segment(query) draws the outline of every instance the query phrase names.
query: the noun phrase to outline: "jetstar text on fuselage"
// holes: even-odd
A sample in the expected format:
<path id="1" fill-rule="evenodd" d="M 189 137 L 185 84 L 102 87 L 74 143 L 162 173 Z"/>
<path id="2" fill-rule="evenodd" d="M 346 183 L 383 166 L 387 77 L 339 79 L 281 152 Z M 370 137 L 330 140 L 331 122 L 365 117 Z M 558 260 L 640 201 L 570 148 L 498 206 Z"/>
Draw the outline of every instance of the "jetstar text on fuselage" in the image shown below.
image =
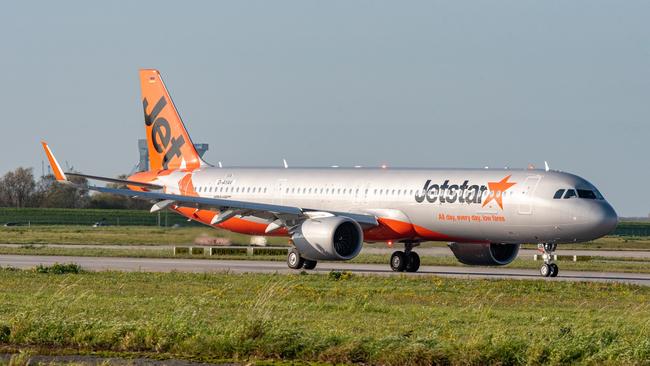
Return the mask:
<path id="1" fill-rule="evenodd" d="M 425 201 L 432 203 L 438 202 L 441 203 L 454 203 L 456 202 L 469 204 L 482 202 L 483 192 L 488 190 L 487 186 L 483 185 L 469 185 L 469 180 L 465 180 L 462 184 L 449 184 L 449 180 L 445 180 L 443 184 L 431 184 L 431 180 L 427 180 L 421 190 L 417 191 L 414 198 L 416 202 L 421 203 Z"/>

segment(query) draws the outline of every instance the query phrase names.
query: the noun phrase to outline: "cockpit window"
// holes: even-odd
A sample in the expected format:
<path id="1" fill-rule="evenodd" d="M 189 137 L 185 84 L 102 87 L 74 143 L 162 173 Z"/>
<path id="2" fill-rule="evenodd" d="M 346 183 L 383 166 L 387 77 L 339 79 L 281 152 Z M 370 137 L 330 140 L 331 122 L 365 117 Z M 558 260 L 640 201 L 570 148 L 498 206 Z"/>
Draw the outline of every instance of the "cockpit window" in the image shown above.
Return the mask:
<path id="1" fill-rule="evenodd" d="M 563 193 L 564 195 L 565 189 L 559 189 L 555 194 L 553 198 L 555 199 L 559 199 L 562 198 Z"/>
<path id="2" fill-rule="evenodd" d="M 590 190 L 582 189 L 577 189 L 577 193 L 579 198 L 588 199 L 597 199 L 597 197 L 594 191 Z"/>
<path id="3" fill-rule="evenodd" d="M 604 200 L 604 198 L 600 192 L 596 189 L 594 187 L 594 191 L 598 200 Z"/>
<path id="4" fill-rule="evenodd" d="M 568 199 L 577 196 L 575 190 L 571 189 L 568 189 L 565 194 L 564 197 L 564 199 Z"/>

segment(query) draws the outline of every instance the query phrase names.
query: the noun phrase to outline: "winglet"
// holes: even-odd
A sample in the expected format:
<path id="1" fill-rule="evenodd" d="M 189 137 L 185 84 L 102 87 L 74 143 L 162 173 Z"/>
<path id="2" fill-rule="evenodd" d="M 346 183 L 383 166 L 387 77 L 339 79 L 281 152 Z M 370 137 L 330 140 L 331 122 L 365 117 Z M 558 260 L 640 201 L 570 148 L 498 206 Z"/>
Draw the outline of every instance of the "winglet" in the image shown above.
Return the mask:
<path id="1" fill-rule="evenodd" d="M 53 173 L 57 181 L 62 182 L 67 182 L 67 178 L 61 167 L 57 161 L 48 145 L 45 141 L 41 141 L 41 142 L 50 165 L 52 167 Z"/>

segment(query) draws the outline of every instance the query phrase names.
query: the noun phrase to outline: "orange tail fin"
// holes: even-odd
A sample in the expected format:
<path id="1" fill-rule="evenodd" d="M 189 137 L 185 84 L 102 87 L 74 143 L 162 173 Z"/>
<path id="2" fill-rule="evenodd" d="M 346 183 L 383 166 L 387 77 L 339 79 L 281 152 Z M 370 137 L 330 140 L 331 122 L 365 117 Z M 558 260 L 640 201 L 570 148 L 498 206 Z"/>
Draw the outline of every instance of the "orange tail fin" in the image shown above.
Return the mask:
<path id="1" fill-rule="evenodd" d="M 201 159 L 192 142 L 165 86 L 158 70 L 152 69 L 141 69 L 140 74 L 140 79 L 143 102 L 145 125 L 148 146 L 150 170 L 175 169 L 195 169 L 205 164 Z"/>

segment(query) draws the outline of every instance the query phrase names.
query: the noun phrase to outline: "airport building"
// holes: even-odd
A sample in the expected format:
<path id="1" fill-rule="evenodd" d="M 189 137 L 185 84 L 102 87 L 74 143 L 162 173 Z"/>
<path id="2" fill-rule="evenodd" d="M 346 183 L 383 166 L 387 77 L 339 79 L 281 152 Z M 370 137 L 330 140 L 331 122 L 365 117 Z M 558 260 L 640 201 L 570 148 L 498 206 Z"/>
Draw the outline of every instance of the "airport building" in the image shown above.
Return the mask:
<path id="1" fill-rule="evenodd" d="M 149 160 L 147 144 L 147 139 L 138 139 L 139 160 L 138 167 L 138 171 L 147 171 L 149 168 Z M 193 145 L 201 158 L 202 158 L 206 151 L 207 152 L 209 148 L 209 144 L 205 143 L 198 143 Z"/>

